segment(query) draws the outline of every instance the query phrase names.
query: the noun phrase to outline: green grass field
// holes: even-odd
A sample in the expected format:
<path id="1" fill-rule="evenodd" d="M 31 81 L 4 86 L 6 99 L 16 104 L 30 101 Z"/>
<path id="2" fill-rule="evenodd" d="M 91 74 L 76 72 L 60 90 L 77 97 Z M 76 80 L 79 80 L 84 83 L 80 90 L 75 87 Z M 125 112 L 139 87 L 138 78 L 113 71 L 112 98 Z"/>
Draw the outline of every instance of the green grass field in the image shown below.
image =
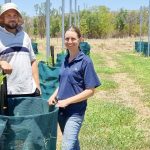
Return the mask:
<path id="1" fill-rule="evenodd" d="M 101 53 L 92 54 L 91 57 L 92 58 L 97 72 L 100 77 L 102 82 L 102 86 L 97 89 L 97 93 L 92 97 L 89 100 L 86 114 L 82 129 L 81 130 L 80 137 L 81 149 L 84 150 L 146 150 L 150 149 L 150 140 L 146 136 L 144 128 L 139 128 L 137 127 L 140 122 L 137 118 L 137 113 L 135 109 L 122 104 L 117 103 L 117 96 L 115 101 L 114 97 L 107 101 L 101 98 L 99 91 L 104 91 L 108 94 L 113 92 L 118 89 L 120 85 L 114 80 L 113 81 L 112 76 L 118 73 L 126 73 L 130 78 L 135 80 L 135 84 L 136 83 L 142 87 L 143 91 L 143 96 L 139 99 L 145 104 L 149 105 L 150 95 L 150 59 L 143 56 L 136 55 L 132 52 L 118 52 L 111 55 L 111 56 L 115 61 L 117 63 L 117 67 L 111 67 L 107 65 L 105 57 L 108 54 L 104 52 L 102 56 Z M 148 125 L 150 122 L 150 118 L 145 121 Z M 150 132 L 149 130 L 146 132 Z"/>

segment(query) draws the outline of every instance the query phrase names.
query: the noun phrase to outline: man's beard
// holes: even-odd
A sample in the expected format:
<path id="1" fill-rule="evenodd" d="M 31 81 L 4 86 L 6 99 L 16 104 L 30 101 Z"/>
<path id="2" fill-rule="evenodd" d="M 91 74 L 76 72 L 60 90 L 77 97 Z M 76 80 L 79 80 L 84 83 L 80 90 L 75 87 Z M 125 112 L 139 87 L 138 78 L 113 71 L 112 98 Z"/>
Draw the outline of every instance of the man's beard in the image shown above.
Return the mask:
<path id="1" fill-rule="evenodd" d="M 15 22 L 11 22 L 9 23 L 4 25 L 6 29 L 16 29 L 18 26 L 19 25 Z"/>

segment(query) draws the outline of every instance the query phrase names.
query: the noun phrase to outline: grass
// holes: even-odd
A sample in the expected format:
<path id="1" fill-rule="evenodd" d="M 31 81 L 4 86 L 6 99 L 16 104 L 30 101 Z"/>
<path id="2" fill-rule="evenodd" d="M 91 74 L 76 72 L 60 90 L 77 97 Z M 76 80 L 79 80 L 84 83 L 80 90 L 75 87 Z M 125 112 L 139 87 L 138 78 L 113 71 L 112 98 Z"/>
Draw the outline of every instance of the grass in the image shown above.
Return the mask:
<path id="1" fill-rule="evenodd" d="M 108 90 L 113 89 L 113 90 L 117 88 L 118 86 L 118 85 L 115 81 L 106 79 L 104 79 L 102 80 L 102 84 L 99 88 L 98 86 L 98 89 L 103 90 Z"/>
<path id="2" fill-rule="evenodd" d="M 143 133 L 142 132 L 137 130 L 136 128 L 136 124 L 135 117 L 136 119 L 136 114 L 134 110 L 130 108 L 125 108 L 124 106 L 106 102 L 102 101 L 98 99 L 92 98 L 93 100 L 89 101 L 89 106 L 86 115 L 85 121 L 81 130 L 80 137 L 80 141 L 82 149 L 83 150 L 118 150 L 139 149 L 143 148 L 143 144 L 144 142 L 143 137 Z"/>
<path id="3" fill-rule="evenodd" d="M 0 85 L 4 84 L 3 83 L 3 78 L 7 75 L 3 75 L 1 71 L 0 73 Z"/>
<path id="4" fill-rule="evenodd" d="M 85 120 L 81 129 L 80 138 L 81 150 L 141 150 L 150 149 L 150 142 L 146 138 L 144 134 L 144 129 L 137 128 L 137 123 L 138 125 L 137 119 L 136 112 L 133 108 L 129 108 L 123 105 L 112 102 L 107 102 L 101 99 L 97 99 L 96 97 L 92 97 L 88 102 L 88 107 L 86 113 Z M 127 73 L 137 81 L 143 88 L 145 93 L 144 98 L 150 99 L 150 77 L 149 79 L 150 71 L 150 60 L 142 56 L 139 56 L 133 53 L 119 52 L 118 54 L 113 56 L 119 65 L 119 68 L 112 68 L 107 66 L 104 57 L 99 54 L 95 54 L 91 55 L 95 68 L 97 72 L 101 77 L 102 81 L 102 86 L 97 89 L 100 90 L 104 90 L 110 92 L 113 90 L 117 89 L 119 85 L 111 78 L 113 74 L 120 73 Z M 146 121 L 149 122 L 150 119 Z"/>
<path id="5" fill-rule="evenodd" d="M 38 62 L 41 61 L 46 61 L 46 57 L 43 53 L 39 52 L 38 53 L 37 55 L 36 53 L 36 58 Z"/>
<path id="6" fill-rule="evenodd" d="M 100 73 L 111 74 L 119 73 L 120 72 L 118 68 L 112 68 L 105 66 L 101 67 L 99 67 L 100 72 L 99 70 Z"/>
<path id="7" fill-rule="evenodd" d="M 150 91 L 150 59 L 141 55 L 141 56 L 134 54 L 134 56 L 131 52 L 131 54 L 125 53 L 119 53 L 119 57 L 116 58 L 116 59 L 120 65 L 121 63 L 122 65 L 122 69 L 121 67 L 122 72 L 126 72 L 130 74 L 130 76 L 136 80 L 136 82 L 138 82 L 142 88 L 144 92 L 143 101 L 145 101 L 150 107 L 150 101 L 149 103 L 150 97 L 150 93 L 149 95 Z"/>

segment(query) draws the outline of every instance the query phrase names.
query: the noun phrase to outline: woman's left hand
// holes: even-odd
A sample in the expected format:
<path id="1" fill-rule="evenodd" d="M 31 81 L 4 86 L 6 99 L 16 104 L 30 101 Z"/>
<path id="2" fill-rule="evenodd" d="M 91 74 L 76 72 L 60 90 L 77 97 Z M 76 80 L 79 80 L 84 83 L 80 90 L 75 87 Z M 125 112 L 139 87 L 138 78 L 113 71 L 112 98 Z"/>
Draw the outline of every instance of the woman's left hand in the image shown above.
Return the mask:
<path id="1" fill-rule="evenodd" d="M 67 100 L 59 100 L 57 104 L 55 105 L 58 107 L 64 108 L 68 106 L 69 104 Z"/>

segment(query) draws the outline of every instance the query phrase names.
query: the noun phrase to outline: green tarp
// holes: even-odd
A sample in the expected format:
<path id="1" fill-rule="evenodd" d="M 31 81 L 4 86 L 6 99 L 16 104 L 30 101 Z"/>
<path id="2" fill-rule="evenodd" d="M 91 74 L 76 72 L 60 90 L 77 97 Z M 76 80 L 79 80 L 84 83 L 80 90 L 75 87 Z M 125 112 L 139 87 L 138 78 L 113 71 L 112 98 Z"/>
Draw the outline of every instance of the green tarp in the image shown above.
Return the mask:
<path id="1" fill-rule="evenodd" d="M 148 42 L 146 42 L 140 41 L 142 42 L 138 41 L 135 41 L 135 48 L 136 52 L 141 52 L 146 56 L 150 56 L 150 51 L 148 51 Z"/>
<path id="2" fill-rule="evenodd" d="M 86 42 L 80 42 L 80 46 L 79 44 L 81 51 L 83 51 L 86 55 L 90 55 L 90 49 L 91 49 L 89 44 Z"/>
<path id="3" fill-rule="evenodd" d="M 67 53 L 60 53 L 56 55 L 58 56 L 57 57 L 55 66 L 57 67 L 61 67 L 61 65 L 63 62 Z"/>
<path id="4" fill-rule="evenodd" d="M 4 116 L 0 115 L 0 150 L 56 150 L 57 132 L 57 124 L 58 110 L 59 109 L 54 106 L 49 107 L 47 102 L 41 99 L 42 98 L 29 97 L 23 98 L 19 97 L 21 98 L 14 98 L 13 101 L 15 102 L 16 106 L 13 111 L 14 115 L 15 116 Z"/>
<path id="5" fill-rule="evenodd" d="M 136 41 L 135 44 L 135 48 L 136 52 L 143 52 L 144 48 L 144 42 L 140 41 L 142 42 L 138 41 Z"/>
<path id="6" fill-rule="evenodd" d="M 32 47 L 35 54 L 38 54 L 38 43 L 32 42 Z"/>
<path id="7" fill-rule="evenodd" d="M 40 85 L 42 93 L 42 98 L 46 100 L 48 100 L 48 99 L 52 94 L 58 86 L 58 82 L 59 74 L 60 67 L 52 67 L 48 66 L 46 62 L 41 61 L 38 63 L 39 75 L 40 81 Z"/>

